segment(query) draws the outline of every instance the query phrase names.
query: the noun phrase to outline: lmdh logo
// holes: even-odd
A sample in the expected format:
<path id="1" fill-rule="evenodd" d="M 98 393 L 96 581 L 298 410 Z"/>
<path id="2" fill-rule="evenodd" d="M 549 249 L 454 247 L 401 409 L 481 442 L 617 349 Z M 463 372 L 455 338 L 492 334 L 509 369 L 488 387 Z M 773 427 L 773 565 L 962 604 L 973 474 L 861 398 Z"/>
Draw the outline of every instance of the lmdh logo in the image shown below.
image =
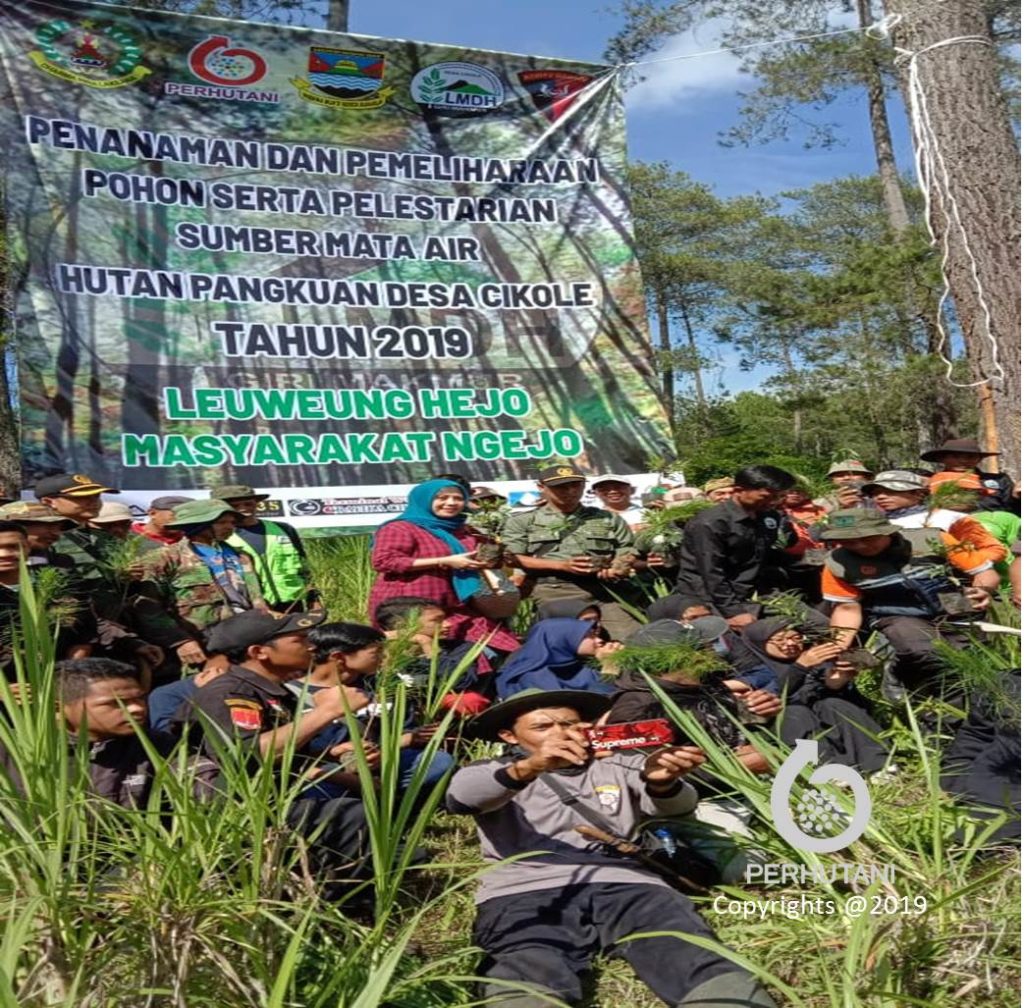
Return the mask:
<path id="1" fill-rule="evenodd" d="M 806 767 L 816 765 L 818 758 L 818 741 L 802 739 L 797 741 L 793 752 L 780 767 L 771 790 L 770 805 L 776 830 L 792 847 L 820 854 L 837 851 L 856 841 L 866 829 L 871 813 L 872 801 L 865 781 L 855 769 L 837 764 L 828 764 L 817 768 L 808 778 L 811 785 L 835 780 L 850 787 L 854 801 L 852 816 L 836 804 L 830 796 L 816 790 L 806 792 L 796 806 L 795 815 L 790 803 L 790 794 L 799 775 Z M 833 830 L 845 825 L 841 832 L 831 835 Z"/>

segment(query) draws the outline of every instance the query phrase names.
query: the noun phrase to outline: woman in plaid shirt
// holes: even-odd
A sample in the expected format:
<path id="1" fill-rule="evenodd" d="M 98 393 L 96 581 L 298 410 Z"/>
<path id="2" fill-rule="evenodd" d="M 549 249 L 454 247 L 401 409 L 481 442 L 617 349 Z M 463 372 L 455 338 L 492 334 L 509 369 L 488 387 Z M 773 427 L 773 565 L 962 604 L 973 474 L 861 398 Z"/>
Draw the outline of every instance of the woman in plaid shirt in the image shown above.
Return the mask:
<path id="1" fill-rule="evenodd" d="M 458 483 L 445 479 L 432 479 L 418 485 L 410 492 L 407 508 L 398 518 L 381 525 L 374 539 L 371 561 L 378 576 L 370 594 L 369 610 L 372 615 L 380 603 L 395 597 L 413 596 L 432 599 L 450 615 L 445 624 L 448 639 L 475 641 L 493 634 L 488 647 L 497 651 L 512 651 L 519 646 L 518 639 L 500 624 L 473 612 L 468 602 L 481 586 L 478 572 L 489 565 L 474 556 L 480 539 L 466 527 L 466 493 Z"/>

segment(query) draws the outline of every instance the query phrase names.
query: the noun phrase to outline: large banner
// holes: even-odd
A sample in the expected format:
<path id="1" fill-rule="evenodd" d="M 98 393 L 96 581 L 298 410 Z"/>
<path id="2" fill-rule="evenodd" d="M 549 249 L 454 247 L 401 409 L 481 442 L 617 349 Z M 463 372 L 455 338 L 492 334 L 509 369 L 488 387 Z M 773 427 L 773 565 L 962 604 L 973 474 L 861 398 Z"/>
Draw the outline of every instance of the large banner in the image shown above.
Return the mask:
<path id="1" fill-rule="evenodd" d="M 625 161 L 623 111 L 616 73 L 597 65 L 92 4 L 0 0 L 6 209 L 27 481 L 52 471 L 86 472 L 140 496 L 230 482 L 271 490 L 282 514 L 304 516 L 313 525 L 376 522 L 389 491 L 452 470 L 479 482 L 526 480 L 552 460 L 571 459 L 595 471 L 641 472 L 649 455 L 666 451 L 666 424 L 655 384 L 623 180 Z M 352 501 L 324 515 L 310 501 Z"/>

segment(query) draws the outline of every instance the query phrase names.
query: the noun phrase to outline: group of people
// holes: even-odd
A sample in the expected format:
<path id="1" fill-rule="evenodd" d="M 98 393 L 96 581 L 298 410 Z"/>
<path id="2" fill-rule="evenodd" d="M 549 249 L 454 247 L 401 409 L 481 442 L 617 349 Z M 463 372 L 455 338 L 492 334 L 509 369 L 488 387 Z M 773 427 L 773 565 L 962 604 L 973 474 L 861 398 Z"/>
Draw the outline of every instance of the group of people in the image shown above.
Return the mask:
<path id="1" fill-rule="evenodd" d="M 30 578 L 53 612 L 58 689 L 68 729 L 89 739 L 91 788 L 128 807 L 142 804 L 154 773 L 138 733 L 149 733 L 158 753 L 186 744 L 207 792 L 222 787 L 226 759 L 283 764 L 302 783 L 287 820 L 310 844 L 312 868 L 340 892 L 367 875 L 368 849 L 362 791 L 366 767 L 418 802 L 447 786 L 447 811 L 476 818 L 484 860 L 497 866 L 483 876 L 474 931 L 491 1005 L 524 1008 L 581 997 L 580 976 L 595 954 L 614 950 L 669 1005 L 769 1007 L 773 1002 L 754 978 L 717 953 L 667 933 L 714 938 L 687 895 L 623 845 L 646 817 L 685 823 L 697 815 L 723 838 L 748 836 L 741 795 L 710 764 L 756 775 L 771 772 L 761 742 L 783 747 L 814 737 L 822 763 L 840 763 L 883 781 L 899 773 L 857 677 L 877 673 L 894 701 L 941 700 L 967 717 L 945 780 L 969 801 L 1018 818 L 999 835 L 1019 839 L 1019 742 L 999 724 L 1000 749 L 976 744 L 996 716 L 948 671 L 939 643 L 962 647 L 997 596 L 1019 601 L 1019 490 L 1007 476 L 979 468 L 989 454 L 972 441 L 957 438 L 921 456 L 937 468 L 871 472 L 859 460 L 844 460 L 830 469 L 831 491 L 817 498 L 807 481 L 771 465 L 752 465 L 699 489 L 658 486 L 636 507 L 628 478 L 604 475 L 593 481 L 600 507 L 582 504 L 589 477 L 569 462 L 539 472 L 537 507 L 509 510 L 499 492 L 446 473 L 413 487 L 404 512 L 375 531 L 371 559 L 376 576 L 364 624 L 333 620 L 313 581 L 302 540 L 291 526 L 259 517 L 262 496 L 246 485 L 216 486 L 207 498 L 157 497 L 142 522 L 103 496 L 117 492 L 81 473 L 41 478 L 30 500 L 0 506 L 0 608 L 7 625 L 2 656 L 9 681 L 24 676 L 19 644 L 21 581 Z M 391 708 L 378 679 L 391 654 L 402 656 L 398 673 L 411 695 L 392 751 L 379 736 Z M 724 842 L 712 859 L 717 878 L 734 881 L 743 846 Z M 460 767 L 465 737 L 495 742 L 494 757 Z M 642 532 L 660 511 L 674 528 L 664 550 Z M 443 694 L 428 712 L 415 699 L 423 682 Z M 620 943 L 627 935 L 648 930 L 661 935 Z"/>

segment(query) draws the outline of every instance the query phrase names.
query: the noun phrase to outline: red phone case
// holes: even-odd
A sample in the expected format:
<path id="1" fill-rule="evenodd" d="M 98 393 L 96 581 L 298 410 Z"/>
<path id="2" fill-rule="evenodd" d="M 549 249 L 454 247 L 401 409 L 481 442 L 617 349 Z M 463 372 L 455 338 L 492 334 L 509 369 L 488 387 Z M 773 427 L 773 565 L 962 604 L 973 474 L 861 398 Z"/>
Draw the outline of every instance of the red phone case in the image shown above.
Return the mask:
<path id="1" fill-rule="evenodd" d="M 592 729 L 588 732 L 591 748 L 597 751 L 613 751 L 673 744 L 675 737 L 674 726 L 667 719 L 651 719 L 633 722 L 609 725 Z"/>

